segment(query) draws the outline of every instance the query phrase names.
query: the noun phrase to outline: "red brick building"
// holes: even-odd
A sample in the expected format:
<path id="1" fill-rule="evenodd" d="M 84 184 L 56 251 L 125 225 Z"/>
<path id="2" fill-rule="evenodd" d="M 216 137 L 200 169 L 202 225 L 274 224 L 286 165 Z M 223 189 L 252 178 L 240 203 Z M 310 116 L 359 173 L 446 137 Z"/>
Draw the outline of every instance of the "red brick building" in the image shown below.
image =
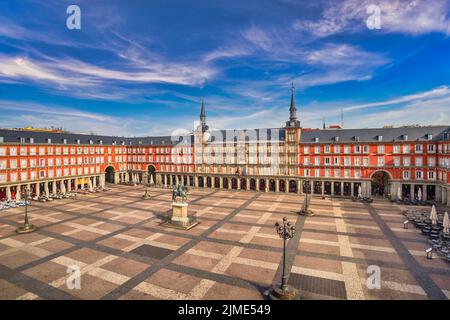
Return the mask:
<path id="1" fill-rule="evenodd" d="M 339 196 L 355 196 L 360 189 L 364 195 L 382 195 L 394 197 L 417 197 L 420 188 L 424 199 L 432 199 L 450 204 L 449 172 L 450 168 L 450 126 L 435 126 L 361 129 L 303 129 L 297 118 L 294 97 L 292 92 L 289 121 L 281 128 L 237 130 L 208 130 L 203 102 L 200 115 L 200 125 L 190 134 L 177 137 L 166 136 L 130 138 L 62 133 L 12 130 L 0 130 L 0 199 L 20 198 L 20 190 L 29 187 L 32 194 L 64 192 L 87 187 L 104 186 L 105 182 L 116 183 L 154 183 L 161 186 L 169 186 L 180 183 L 195 187 L 254 190 L 264 192 L 289 192 L 298 193 L 311 192 L 322 195 Z"/>

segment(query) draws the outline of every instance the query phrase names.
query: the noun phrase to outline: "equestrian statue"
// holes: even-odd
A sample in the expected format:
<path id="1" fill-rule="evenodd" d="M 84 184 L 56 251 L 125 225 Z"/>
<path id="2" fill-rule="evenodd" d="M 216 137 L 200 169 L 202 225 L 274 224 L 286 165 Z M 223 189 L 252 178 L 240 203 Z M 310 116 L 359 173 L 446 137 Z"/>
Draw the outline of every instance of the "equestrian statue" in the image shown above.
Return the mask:
<path id="1" fill-rule="evenodd" d="M 183 203 L 186 201 L 188 192 L 188 188 L 185 186 L 180 185 L 182 184 L 178 184 L 177 187 L 173 188 L 172 193 L 172 201 L 175 201 L 176 203 L 177 197 L 181 197 Z"/>

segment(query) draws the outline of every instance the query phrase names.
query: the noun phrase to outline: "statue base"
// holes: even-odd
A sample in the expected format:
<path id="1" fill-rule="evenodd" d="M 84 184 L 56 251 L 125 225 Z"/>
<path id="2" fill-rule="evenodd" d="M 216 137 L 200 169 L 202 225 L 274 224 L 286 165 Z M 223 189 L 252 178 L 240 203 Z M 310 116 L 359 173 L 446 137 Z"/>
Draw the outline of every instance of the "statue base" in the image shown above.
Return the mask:
<path id="1" fill-rule="evenodd" d="M 272 287 L 267 297 L 271 300 L 299 300 L 298 296 L 297 298 L 297 293 L 295 289 L 289 286 L 287 286 L 286 290 L 283 290 L 279 287 Z"/>
<path id="2" fill-rule="evenodd" d="M 188 230 L 194 227 L 200 223 L 196 221 L 196 219 L 189 218 L 188 213 L 188 204 L 186 203 L 172 202 L 172 215 L 170 220 L 161 223 L 162 226 L 175 228 L 177 229 Z"/>

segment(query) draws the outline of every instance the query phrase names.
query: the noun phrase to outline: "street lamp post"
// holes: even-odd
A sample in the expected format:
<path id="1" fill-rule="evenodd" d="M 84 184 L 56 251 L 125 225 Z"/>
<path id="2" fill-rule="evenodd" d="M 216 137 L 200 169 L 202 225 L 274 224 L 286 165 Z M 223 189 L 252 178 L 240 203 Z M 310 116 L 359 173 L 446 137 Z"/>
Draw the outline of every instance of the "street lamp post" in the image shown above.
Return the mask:
<path id="1" fill-rule="evenodd" d="M 16 229 L 16 232 L 20 234 L 21 233 L 28 233 L 32 232 L 36 230 L 36 228 L 33 224 L 29 223 L 27 208 L 28 204 L 29 193 L 29 189 L 27 188 L 22 194 L 22 198 L 26 199 L 25 200 L 25 207 L 24 220 L 24 224 Z"/>
<path id="2" fill-rule="evenodd" d="M 290 222 L 288 222 L 286 217 L 284 217 L 281 225 L 278 221 L 275 225 L 277 233 L 283 240 L 283 258 L 281 286 L 279 287 L 277 286 L 273 287 L 269 295 L 270 298 L 276 300 L 292 300 L 296 298 L 296 293 L 295 289 L 290 287 L 287 283 L 288 278 L 286 274 L 286 242 L 294 236 L 295 228 Z"/>

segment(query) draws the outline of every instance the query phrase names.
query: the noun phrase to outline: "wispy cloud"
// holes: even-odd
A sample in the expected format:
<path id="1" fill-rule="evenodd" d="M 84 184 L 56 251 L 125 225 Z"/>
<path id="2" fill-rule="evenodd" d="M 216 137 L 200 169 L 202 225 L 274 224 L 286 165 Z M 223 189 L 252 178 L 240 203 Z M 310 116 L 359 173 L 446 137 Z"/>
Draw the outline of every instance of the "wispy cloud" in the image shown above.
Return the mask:
<path id="1" fill-rule="evenodd" d="M 368 14 L 366 9 L 371 5 L 376 5 L 380 7 L 381 30 L 376 30 L 382 33 L 391 32 L 417 35 L 432 32 L 438 32 L 446 35 L 450 35 L 449 1 L 445 0 L 440 1 L 408 0 L 380 0 L 375 2 L 370 0 L 340 0 L 338 1 L 322 1 L 319 5 L 321 9 L 321 15 L 316 19 L 298 19 L 293 22 L 293 29 L 300 31 L 304 31 L 317 37 L 325 37 L 336 34 L 348 32 L 352 33 L 361 31 L 368 32 L 366 22 L 368 18 L 372 13 Z"/>

